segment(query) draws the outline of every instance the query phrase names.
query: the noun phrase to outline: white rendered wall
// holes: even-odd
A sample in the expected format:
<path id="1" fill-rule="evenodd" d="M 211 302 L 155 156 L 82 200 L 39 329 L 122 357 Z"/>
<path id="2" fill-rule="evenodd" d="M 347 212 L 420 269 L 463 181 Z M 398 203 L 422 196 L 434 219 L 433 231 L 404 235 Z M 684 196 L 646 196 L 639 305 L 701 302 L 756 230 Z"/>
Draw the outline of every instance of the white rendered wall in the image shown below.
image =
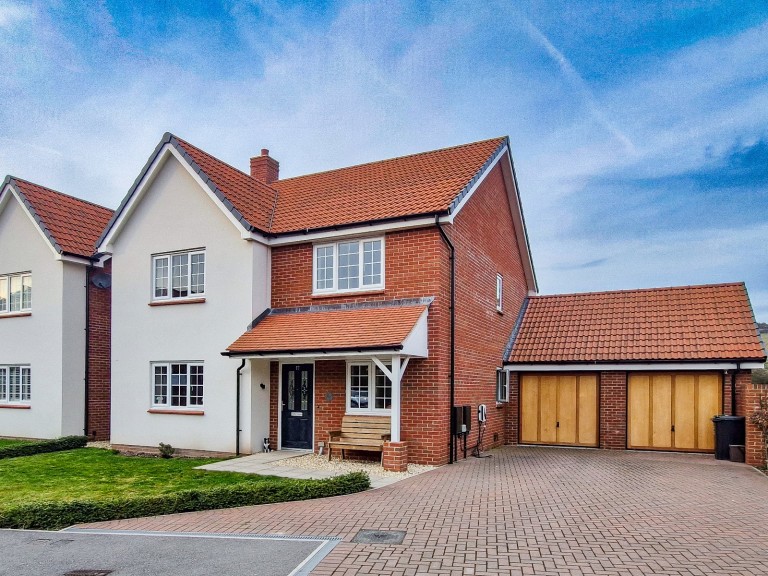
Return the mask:
<path id="1" fill-rule="evenodd" d="M 62 435 L 62 263 L 56 260 L 50 245 L 16 199 L 11 197 L 0 215 L 0 274 L 32 271 L 32 316 L 0 319 L 0 364 L 29 364 L 31 368 L 31 409 L 0 409 L 0 436 L 14 436 L 34 438 L 55 438 Z"/>
<path id="2" fill-rule="evenodd" d="M 62 393 L 62 435 L 84 435 L 85 378 L 86 304 L 85 306 L 86 265 L 62 262 L 59 266 L 63 268 L 63 286 L 62 297 L 63 301 L 62 368 Z"/>
<path id="3" fill-rule="evenodd" d="M 250 378 L 251 398 L 249 416 L 252 423 L 251 434 L 251 453 L 262 451 L 264 438 L 269 437 L 270 392 L 270 364 L 268 360 L 251 360 L 245 364 L 250 367 Z M 271 447 L 277 450 L 277 445 Z M 260 388 L 263 383 L 264 389 Z"/>
<path id="4" fill-rule="evenodd" d="M 160 170 L 113 244 L 112 299 L 112 408 L 111 441 L 116 444 L 151 446 L 164 442 L 179 448 L 235 452 L 236 370 L 241 361 L 221 356 L 221 352 L 246 330 L 252 319 L 269 304 L 253 300 L 253 279 L 263 277 L 264 272 L 254 271 L 254 266 L 266 259 L 267 247 L 241 238 L 238 231 L 179 162 L 171 156 Z M 151 255 L 194 248 L 206 248 L 205 304 L 151 306 Z M 204 416 L 147 413 L 151 406 L 150 364 L 154 361 L 204 361 Z M 250 452 L 251 425 L 249 417 L 241 421 L 241 452 Z M 241 405 L 247 407 L 251 404 L 249 378 L 244 368 Z M 254 251 L 264 252 L 256 257 Z"/>

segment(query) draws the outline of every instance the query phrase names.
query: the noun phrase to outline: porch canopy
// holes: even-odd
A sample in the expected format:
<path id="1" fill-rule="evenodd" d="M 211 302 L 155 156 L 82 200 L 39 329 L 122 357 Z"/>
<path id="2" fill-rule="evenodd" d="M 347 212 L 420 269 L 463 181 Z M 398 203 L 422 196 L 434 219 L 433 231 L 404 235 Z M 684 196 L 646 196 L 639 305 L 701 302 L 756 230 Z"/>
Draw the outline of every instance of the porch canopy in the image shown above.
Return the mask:
<path id="1" fill-rule="evenodd" d="M 240 358 L 261 358 L 274 360 L 303 358 L 317 360 L 370 358 L 389 379 L 392 385 L 391 416 L 391 438 L 393 442 L 400 442 L 401 379 L 411 357 L 426 358 L 428 354 L 428 340 L 427 317 L 430 298 L 370 303 L 324 305 L 285 309 L 269 309 L 254 321 L 251 328 L 230 345 L 223 355 Z"/>

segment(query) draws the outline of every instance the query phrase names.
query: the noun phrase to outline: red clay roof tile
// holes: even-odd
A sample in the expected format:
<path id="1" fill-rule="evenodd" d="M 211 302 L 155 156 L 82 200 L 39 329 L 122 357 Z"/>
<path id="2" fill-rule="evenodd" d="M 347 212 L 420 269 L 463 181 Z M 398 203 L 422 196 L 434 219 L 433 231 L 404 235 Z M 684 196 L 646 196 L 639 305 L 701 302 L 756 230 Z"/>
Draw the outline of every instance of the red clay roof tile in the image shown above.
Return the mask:
<path id="1" fill-rule="evenodd" d="M 113 210 L 16 178 L 11 178 L 10 181 L 26 200 L 39 219 L 40 223 L 48 232 L 50 236 L 63 252 L 77 256 L 90 257 L 94 254 L 96 242 L 112 216 Z"/>
<path id="2" fill-rule="evenodd" d="M 498 138 L 319 173 L 276 181 L 268 185 L 233 167 L 179 138 L 171 136 L 250 225 L 263 232 L 278 234 L 447 211 L 451 204 L 479 173 L 497 150 L 506 142 L 506 138 Z"/>
<path id="3" fill-rule="evenodd" d="M 700 360 L 765 360 L 765 354 L 758 337 L 753 314 L 744 283 L 724 284 L 530 297 L 509 357 L 511 363 L 543 363 Z"/>
<path id="4" fill-rule="evenodd" d="M 226 349 L 232 353 L 265 353 L 332 350 L 375 349 L 395 349 L 400 346 L 411 331 L 425 309 L 426 305 L 410 306 L 288 313 L 273 313 L 267 316 L 251 330 L 245 333 Z"/>

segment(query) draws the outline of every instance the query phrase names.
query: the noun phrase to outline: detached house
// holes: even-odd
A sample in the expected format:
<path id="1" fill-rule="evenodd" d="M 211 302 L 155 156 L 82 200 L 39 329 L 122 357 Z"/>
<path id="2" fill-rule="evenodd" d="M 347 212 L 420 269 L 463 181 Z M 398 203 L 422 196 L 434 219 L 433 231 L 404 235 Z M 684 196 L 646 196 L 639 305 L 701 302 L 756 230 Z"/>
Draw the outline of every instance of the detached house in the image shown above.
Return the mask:
<path id="1" fill-rule="evenodd" d="M 109 277 L 94 254 L 96 241 L 112 215 L 109 209 L 9 176 L 0 189 L 0 345 L 0 436 L 47 438 L 84 433 L 100 439 L 109 438 Z"/>
<path id="2" fill-rule="evenodd" d="M 296 178 L 279 179 L 279 165 L 266 151 L 251 160 L 250 173 L 242 172 L 172 134 L 165 134 L 100 239 L 98 250 L 111 255 L 113 264 L 112 397 L 112 443 L 119 446 L 155 446 L 162 441 L 186 450 L 258 452 L 267 437 L 275 448 L 318 449 L 346 415 L 389 417 L 391 437 L 384 450 L 385 464 L 396 469 L 410 462 L 441 464 L 451 460 L 451 406 L 487 405 L 486 447 L 505 442 L 508 388 L 503 367 L 504 351 L 524 298 L 537 290 L 507 138 L 500 138 Z M 467 439 L 470 445 L 478 438 L 476 425 Z"/>

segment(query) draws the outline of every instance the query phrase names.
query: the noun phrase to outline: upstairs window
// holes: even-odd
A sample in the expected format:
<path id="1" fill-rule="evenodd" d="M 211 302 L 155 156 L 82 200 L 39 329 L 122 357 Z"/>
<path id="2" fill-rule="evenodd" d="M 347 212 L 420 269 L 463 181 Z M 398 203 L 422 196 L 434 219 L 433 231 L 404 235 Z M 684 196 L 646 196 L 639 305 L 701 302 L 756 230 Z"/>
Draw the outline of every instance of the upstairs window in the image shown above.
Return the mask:
<path id="1" fill-rule="evenodd" d="M 193 298 L 202 297 L 205 293 L 205 252 L 201 250 L 157 255 L 153 256 L 153 300 Z"/>
<path id="2" fill-rule="evenodd" d="M 376 238 L 338 242 L 331 244 L 315 245 L 314 250 L 314 272 L 313 293 L 328 293 L 378 289 L 384 287 L 384 238 Z"/>
<path id="3" fill-rule="evenodd" d="M 502 307 L 503 293 L 503 278 L 501 274 L 497 274 L 496 281 L 496 309 L 499 313 L 503 311 Z"/>
<path id="4" fill-rule="evenodd" d="M 31 311 L 32 299 L 32 282 L 30 273 L 21 273 L 17 274 L 0 275 L 0 314 L 26 312 Z"/>
<path id="5" fill-rule="evenodd" d="M 0 366 L 0 404 L 28 404 L 31 400 L 31 370 L 29 366 Z"/>

